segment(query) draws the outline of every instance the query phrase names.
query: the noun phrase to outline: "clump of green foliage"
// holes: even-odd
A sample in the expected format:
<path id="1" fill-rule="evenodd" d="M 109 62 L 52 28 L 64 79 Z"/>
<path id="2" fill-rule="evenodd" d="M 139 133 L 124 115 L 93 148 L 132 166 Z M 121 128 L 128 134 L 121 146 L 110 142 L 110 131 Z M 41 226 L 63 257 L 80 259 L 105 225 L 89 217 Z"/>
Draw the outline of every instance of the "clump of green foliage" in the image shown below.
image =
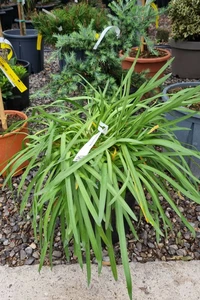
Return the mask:
<path id="1" fill-rule="evenodd" d="M 172 35 L 175 40 L 200 41 L 200 0 L 172 0 L 169 6 L 169 16 L 171 20 L 172 26 Z"/>
<path id="2" fill-rule="evenodd" d="M 113 1 L 109 4 L 110 12 L 111 12 L 108 16 L 112 25 L 115 25 L 120 28 L 120 41 L 119 50 L 128 50 L 134 46 L 139 46 L 141 42 L 141 37 L 143 37 L 147 46 L 150 51 L 153 51 L 153 42 L 148 35 L 148 29 L 150 25 L 156 22 L 156 18 L 165 11 L 161 10 L 157 11 L 151 5 L 153 4 L 153 0 L 147 0 L 144 6 L 138 5 L 137 0 L 119 0 L 117 1 Z"/>
<path id="3" fill-rule="evenodd" d="M 40 12 L 32 17 L 32 21 L 35 28 L 40 32 L 47 43 L 54 45 L 56 41 L 54 34 L 70 34 L 75 31 L 79 31 L 79 23 L 86 27 L 90 24 L 91 20 L 93 20 L 93 29 L 97 31 L 97 32 L 101 32 L 107 23 L 107 18 L 105 10 L 101 8 L 91 6 L 83 2 L 78 4 L 73 3 L 62 8 L 54 9 L 50 12 L 56 17 L 43 13 L 45 12 Z"/>
<path id="4" fill-rule="evenodd" d="M 12 85 L 1 69 L 0 72 L 0 86 L 2 93 L 3 99 L 5 99 L 12 98 L 13 96 L 13 91 L 12 93 L 13 87 Z M 16 62 L 12 61 L 9 64 L 12 69 L 19 78 L 19 79 L 23 79 L 26 75 L 27 73 L 26 68 L 20 65 L 17 65 Z"/>
<path id="5" fill-rule="evenodd" d="M 159 42 L 163 42 L 167 43 L 169 39 L 169 30 L 168 30 L 164 28 L 158 28 L 156 31 L 156 40 Z"/>
<path id="6" fill-rule="evenodd" d="M 76 93 L 83 94 L 86 92 L 83 77 L 92 85 L 91 93 L 93 93 L 94 89 L 104 88 L 109 80 L 109 85 L 108 94 L 118 89 L 122 77 L 127 73 L 121 69 L 121 61 L 116 51 L 120 41 L 117 39 L 115 31 L 113 30 L 108 31 L 97 48 L 98 49 L 93 49 L 100 35 L 93 29 L 93 20 L 87 28 L 79 24 L 79 31 L 68 35 L 56 35 L 57 42 L 55 44 L 57 51 L 54 52 L 53 57 L 58 57 L 62 60 L 64 67 L 61 73 L 52 75 L 52 81 L 45 87 L 44 94 L 53 98 L 58 97 L 64 97 Z M 145 75 L 133 73 L 132 76 L 132 82 L 133 88 L 138 87 L 146 80 Z M 42 96 L 41 91 L 36 95 L 40 97 Z M 87 90 L 91 87 L 87 84 Z"/>

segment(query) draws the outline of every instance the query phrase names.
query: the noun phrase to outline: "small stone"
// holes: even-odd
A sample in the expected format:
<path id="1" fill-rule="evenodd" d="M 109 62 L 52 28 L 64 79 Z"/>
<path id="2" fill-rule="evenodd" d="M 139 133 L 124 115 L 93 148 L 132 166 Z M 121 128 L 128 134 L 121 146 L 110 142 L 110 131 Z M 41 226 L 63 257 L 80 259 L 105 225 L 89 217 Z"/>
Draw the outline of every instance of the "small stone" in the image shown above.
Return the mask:
<path id="1" fill-rule="evenodd" d="M 29 265 L 33 264 L 33 263 L 35 260 L 35 258 L 31 257 L 26 260 L 25 261 L 25 265 Z"/>
<path id="2" fill-rule="evenodd" d="M 16 226 L 13 226 L 12 231 L 13 232 L 19 232 L 20 228 L 18 225 L 14 225 Z"/>
<path id="3" fill-rule="evenodd" d="M 9 245 L 9 240 L 5 240 L 3 243 L 4 247 L 5 246 Z"/>
<path id="4" fill-rule="evenodd" d="M 142 250 L 142 244 L 139 242 L 137 242 L 136 245 L 138 251 L 141 252 Z"/>
<path id="5" fill-rule="evenodd" d="M 152 243 L 151 242 L 147 243 L 148 247 L 152 249 L 156 248 L 154 247 L 156 246 Z"/>
<path id="6" fill-rule="evenodd" d="M 199 212 L 200 212 L 200 206 L 199 204 L 196 208 L 196 211 Z"/>
<path id="7" fill-rule="evenodd" d="M 184 211 L 184 208 L 182 207 L 178 207 L 181 213 L 185 212 Z"/>
<path id="8" fill-rule="evenodd" d="M 197 216 L 198 221 L 200 221 L 200 216 Z"/>
<path id="9" fill-rule="evenodd" d="M 10 257 L 13 257 L 15 255 L 15 251 L 13 249 L 10 253 Z"/>
<path id="10" fill-rule="evenodd" d="M 16 265 L 17 261 L 15 260 L 13 260 L 12 263 L 13 266 Z"/>
<path id="11" fill-rule="evenodd" d="M 15 246 L 15 241 L 14 243 L 13 241 L 9 244 L 10 248 L 14 248 Z"/>
<path id="12" fill-rule="evenodd" d="M 168 250 L 169 254 L 174 255 L 178 249 L 178 246 L 176 245 L 170 245 Z"/>
<path id="13" fill-rule="evenodd" d="M 194 256 L 196 259 L 200 259 L 200 253 L 198 252 L 194 252 Z"/>
<path id="14" fill-rule="evenodd" d="M 176 252 L 178 256 L 186 256 L 187 255 L 187 251 L 184 249 L 178 249 Z"/>
<path id="15" fill-rule="evenodd" d="M 104 262 L 110 262 L 110 260 L 109 256 L 104 256 L 103 259 Z"/>
<path id="16" fill-rule="evenodd" d="M 40 256 L 38 251 L 34 252 L 32 255 L 35 259 L 39 259 Z"/>
<path id="17" fill-rule="evenodd" d="M 24 250 L 20 250 L 20 259 L 23 260 L 26 258 L 26 252 Z"/>
<path id="18" fill-rule="evenodd" d="M 184 238 L 187 240 L 191 238 L 191 234 L 188 232 L 184 234 Z"/>
<path id="19" fill-rule="evenodd" d="M 28 248 L 25 248 L 25 251 L 28 256 L 31 256 L 33 251 L 34 250 L 30 247 L 26 247 Z"/>
<path id="20" fill-rule="evenodd" d="M 54 257 L 58 258 L 62 257 L 62 252 L 57 250 L 54 250 L 52 254 Z"/>
<path id="21" fill-rule="evenodd" d="M 200 239 L 200 232 L 197 232 L 196 234 L 196 238 Z"/>

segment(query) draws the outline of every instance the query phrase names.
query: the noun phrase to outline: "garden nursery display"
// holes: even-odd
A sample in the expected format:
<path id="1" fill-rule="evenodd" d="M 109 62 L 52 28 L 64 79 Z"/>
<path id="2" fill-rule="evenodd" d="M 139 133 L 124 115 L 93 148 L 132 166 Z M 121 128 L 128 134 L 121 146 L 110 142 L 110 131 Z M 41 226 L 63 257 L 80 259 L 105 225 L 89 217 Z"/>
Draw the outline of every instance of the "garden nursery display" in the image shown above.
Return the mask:
<path id="1" fill-rule="evenodd" d="M 171 66 L 177 57 L 170 59 L 170 50 L 165 65 L 159 67 L 157 72 L 151 74 L 148 67 L 142 71 L 138 71 L 136 65 L 142 52 L 146 51 L 157 57 L 160 52 L 153 46 L 157 44 L 156 35 L 157 25 L 168 21 L 168 10 L 155 8 L 152 1 L 142 1 L 140 6 L 137 1 L 118 0 L 106 6 L 98 1 L 97 5 L 85 2 L 64 4 L 48 13 L 41 11 L 33 18 L 36 34 L 42 33 L 44 40 L 44 68 L 29 75 L 30 102 L 18 113 L 25 114 L 24 120 L 16 122 L 23 128 L 20 135 L 14 124 L 14 138 L 21 137 L 21 143 L 16 154 L 12 153 L 10 158 L 3 158 L 0 163 L 0 264 L 14 266 L 38 264 L 39 270 L 45 265 L 52 265 L 66 263 L 79 263 L 81 268 L 86 268 L 88 285 L 91 280 L 91 263 L 97 264 L 100 275 L 103 266 L 109 266 L 115 280 L 118 278 L 117 265 L 122 264 L 129 298 L 134 300 L 134 290 L 130 273 L 129 262 L 134 261 L 142 262 L 160 260 L 191 260 L 200 258 L 199 242 L 200 234 L 200 199 L 199 195 L 200 179 L 200 153 L 197 145 L 188 139 L 180 142 L 176 132 L 191 133 L 191 128 L 180 128 L 183 121 L 188 124 L 189 118 L 199 114 L 196 110 L 200 101 L 200 86 L 197 78 L 190 79 L 189 87 L 173 90 L 173 83 L 180 83 L 181 79 L 171 74 Z M 59 30 L 62 26 L 59 22 L 62 17 L 68 19 L 75 10 L 84 12 L 81 20 L 75 19 L 74 28 L 66 32 Z M 1 102 L 1 123 L 2 127 L 0 142 L 10 134 L 4 126 L 7 112 Z M 2 95 L 12 94 L 12 87 L 1 69 Z M 137 50 L 136 55 L 129 68 L 123 68 L 123 60 L 129 55 L 134 46 Z M 174 119 L 167 117 L 180 110 L 188 110 L 189 106 L 190 112 Z M 95 11 L 96 19 L 85 20 L 84 13 L 90 11 Z M 39 25 L 43 17 L 51 26 L 46 26 L 40 33 Z M 171 9 L 175 2 L 171 0 L 169 5 Z M 190 162 L 195 165 L 195 172 Z M 170 85 L 171 89 L 164 89 Z"/>

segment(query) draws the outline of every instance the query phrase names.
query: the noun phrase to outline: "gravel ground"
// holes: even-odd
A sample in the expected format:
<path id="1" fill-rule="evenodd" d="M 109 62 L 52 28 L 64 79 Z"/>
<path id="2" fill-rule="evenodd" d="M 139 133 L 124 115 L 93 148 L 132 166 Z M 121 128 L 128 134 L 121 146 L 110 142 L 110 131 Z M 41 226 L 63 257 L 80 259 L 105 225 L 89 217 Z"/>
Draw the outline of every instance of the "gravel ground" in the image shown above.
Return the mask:
<path id="1" fill-rule="evenodd" d="M 195 229 L 196 233 L 196 239 L 192 238 L 190 233 L 186 227 L 182 224 L 178 218 L 163 199 L 163 206 L 166 214 L 170 219 L 174 226 L 173 231 L 169 233 L 168 238 L 162 238 L 159 243 L 156 243 L 156 234 L 149 224 L 142 218 L 137 225 L 137 231 L 139 238 L 137 242 L 132 235 L 127 235 L 127 239 L 130 261 L 136 261 L 143 262 L 159 260 L 167 261 L 172 260 L 187 260 L 200 259 L 200 206 L 189 201 L 171 190 L 171 195 L 181 211 Z M 0 265 L 16 266 L 37 264 L 39 262 L 40 254 L 39 246 L 34 237 L 30 217 L 30 211 L 31 203 L 29 203 L 22 217 L 19 213 L 21 199 L 16 196 L 17 188 L 21 177 L 17 177 L 13 179 L 14 192 L 13 193 L 8 189 L 0 190 Z M 58 62 L 48 63 L 47 61 L 51 51 L 52 50 L 46 49 L 45 54 L 45 67 L 42 72 L 30 76 L 30 93 L 33 93 L 49 81 L 49 75 L 59 71 Z M 54 241 L 53 260 L 53 264 L 63 264 L 67 263 L 62 250 L 61 234 L 58 226 Z M 52 100 L 44 98 L 31 100 L 31 106 L 33 106 L 50 102 Z M 119 245 L 116 243 L 115 250 L 118 263 L 121 263 L 119 249 Z M 168 79 L 167 84 L 184 80 L 172 76 Z M 164 18 L 160 21 L 163 27 L 169 27 L 169 22 L 167 18 Z M 71 263 L 77 262 L 77 258 L 73 254 L 73 245 L 71 245 Z M 107 251 L 104 249 L 104 255 L 105 265 L 108 260 Z M 136 214 L 140 220 L 138 205 L 135 208 Z M 33 173 L 27 177 L 27 183 L 32 179 Z M 49 264 L 48 257 L 44 264 Z M 171 72 L 169 67 L 167 72 Z M 147 198 L 150 196 L 147 193 Z M 0 178 L 0 184 L 2 183 Z"/>

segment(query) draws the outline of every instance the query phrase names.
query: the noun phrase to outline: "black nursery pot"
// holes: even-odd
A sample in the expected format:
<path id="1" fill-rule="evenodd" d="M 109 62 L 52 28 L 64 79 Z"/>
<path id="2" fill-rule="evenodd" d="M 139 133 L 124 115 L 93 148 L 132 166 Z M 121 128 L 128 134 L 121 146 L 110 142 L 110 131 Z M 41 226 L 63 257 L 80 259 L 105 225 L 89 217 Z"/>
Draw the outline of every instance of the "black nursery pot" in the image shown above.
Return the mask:
<path id="1" fill-rule="evenodd" d="M 44 69 L 44 51 L 43 40 L 41 43 L 41 49 L 37 51 L 37 42 L 38 34 L 37 30 L 33 29 L 28 29 L 27 28 L 25 37 L 20 35 L 20 30 L 18 29 L 14 29 L 12 30 L 7 30 L 3 32 L 4 38 L 5 38 L 10 41 L 14 49 L 17 58 L 20 59 L 25 60 L 30 62 L 31 68 L 31 73 L 38 73 Z"/>
<path id="2" fill-rule="evenodd" d="M 0 10 L 0 14 L 2 29 L 3 31 L 9 29 L 13 28 L 12 27 L 13 19 L 13 14 L 14 10 L 13 7 L 7 7 L 9 8 L 5 8 Z"/>
<path id="3" fill-rule="evenodd" d="M 86 57 L 85 50 L 74 49 L 70 49 L 72 50 L 70 51 L 75 53 L 76 60 L 85 61 L 86 59 Z M 59 62 L 60 71 L 62 71 L 66 65 L 65 59 L 64 57 L 60 59 Z"/>
<path id="4" fill-rule="evenodd" d="M 31 20 L 25 20 L 26 28 L 27 29 L 34 29 L 34 26 Z M 18 24 L 18 29 L 19 27 L 19 19 L 17 18 L 15 18 L 14 22 Z"/>
<path id="5" fill-rule="evenodd" d="M 29 94 L 29 81 L 30 67 L 30 63 L 26 61 L 22 60 L 17 60 L 17 64 L 21 65 L 26 68 L 27 72 L 27 73 L 24 78 L 21 79 L 21 80 L 27 88 L 27 90 L 22 93 L 19 91 L 17 87 L 14 87 L 12 91 L 13 93 L 14 98 L 12 98 L 4 100 L 4 109 L 11 110 L 16 110 L 21 111 L 30 105 Z"/>
<path id="6" fill-rule="evenodd" d="M 41 12 L 43 8 L 44 9 L 48 11 L 50 11 L 56 7 L 57 5 L 57 3 L 41 4 L 43 3 L 39 2 L 36 4 L 36 8 L 39 13 L 40 10 Z"/>
<path id="7" fill-rule="evenodd" d="M 159 9 L 160 8 L 165 7 L 169 4 L 170 0 L 156 0 L 156 2 L 155 2 Z"/>

